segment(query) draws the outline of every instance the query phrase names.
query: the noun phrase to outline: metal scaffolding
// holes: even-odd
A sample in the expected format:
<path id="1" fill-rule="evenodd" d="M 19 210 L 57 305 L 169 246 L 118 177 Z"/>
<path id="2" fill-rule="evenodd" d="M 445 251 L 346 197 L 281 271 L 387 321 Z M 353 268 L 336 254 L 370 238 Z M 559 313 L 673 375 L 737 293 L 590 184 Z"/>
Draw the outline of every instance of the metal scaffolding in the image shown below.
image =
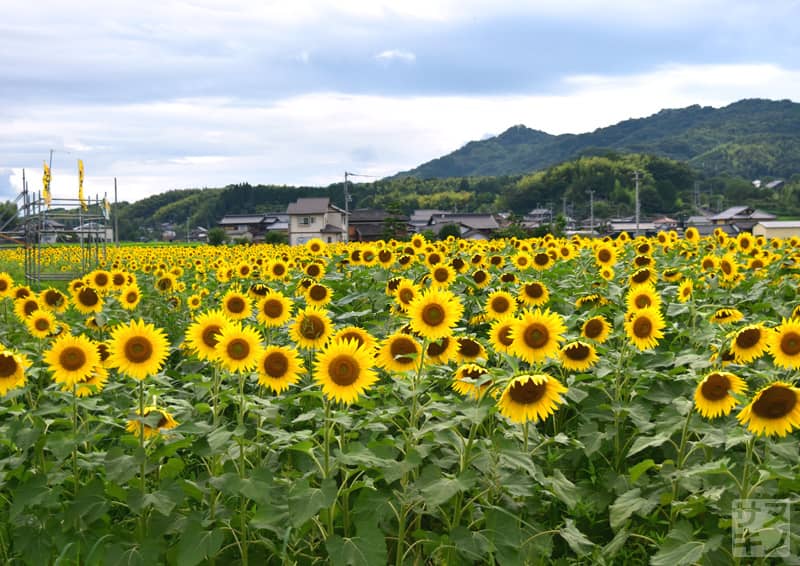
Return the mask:
<path id="1" fill-rule="evenodd" d="M 24 267 L 26 283 L 36 290 L 40 290 L 43 281 L 70 280 L 81 277 L 99 267 L 101 258 L 106 259 L 107 243 L 113 240 L 106 200 L 96 197 L 87 201 L 85 211 L 78 198 L 52 198 L 47 203 L 41 193 L 28 191 L 27 184 L 23 177 L 22 203 L 17 215 L 18 224 L 12 231 L 4 231 L 4 227 L 0 227 L 0 238 L 7 244 L 24 247 Z M 64 263 L 54 263 L 56 256 L 52 251 L 66 246 L 68 254 Z"/>

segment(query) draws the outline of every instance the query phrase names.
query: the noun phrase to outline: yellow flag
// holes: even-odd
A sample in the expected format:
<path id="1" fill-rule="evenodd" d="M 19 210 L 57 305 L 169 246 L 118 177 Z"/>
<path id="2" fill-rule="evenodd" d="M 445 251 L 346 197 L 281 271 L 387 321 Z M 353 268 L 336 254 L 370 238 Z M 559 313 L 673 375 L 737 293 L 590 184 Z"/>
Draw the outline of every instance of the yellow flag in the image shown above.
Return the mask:
<path id="1" fill-rule="evenodd" d="M 82 160 L 79 159 L 78 162 L 79 186 L 78 195 L 81 207 L 84 211 L 88 211 L 88 206 L 84 196 L 83 186 L 84 176 L 84 166 Z"/>
<path id="2" fill-rule="evenodd" d="M 105 196 L 103 200 L 104 208 L 104 216 L 106 220 L 110 220 L 111 207 L 110 203 L 106 197 Z"/>
<path id="3" fill-rule="evenodd" d="M 44 200 L 48 207 L 50 207 L 51 201 L 50 184 L 51 180 L 51 176 L 50 169 L 47 162 L 43 162 L 44 173 L 43 176 L 43 187 L 42 196 Z"/>

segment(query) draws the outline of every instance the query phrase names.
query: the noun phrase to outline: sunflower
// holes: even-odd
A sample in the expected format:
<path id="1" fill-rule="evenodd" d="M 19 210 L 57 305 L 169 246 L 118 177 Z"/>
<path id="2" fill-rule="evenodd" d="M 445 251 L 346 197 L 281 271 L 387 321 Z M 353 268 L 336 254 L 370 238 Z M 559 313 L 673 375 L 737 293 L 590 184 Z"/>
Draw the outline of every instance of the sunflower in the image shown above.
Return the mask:
<path id="1" fill-rule="evenodd" d="M 722 308 L 715 311 L 714 313 L 710 318 L 710 322 L 720 324 L 737 322 L 745 318 L 742 312 L 735 308 Z"/>
<path id="2" fill-rule="evenodd" d="M 330 318 L 325 310 L 313 306 L 309 306 L 299 312 L 295 318 L 294 322 L 290 325 L 289 332 L 290 337 L 299 347 L 308 349 L 321 347 L 327 342 L 332 333 L 332 324 Z"/>
<path id="3" fill-rule="evenodd" d="M 279 394 L 300 380 L 300 375 L 304 370 L 302 361 L 295 350 L 289 347 L 272 345 L 267 347 L 260 355 L 256 366 L 259 376 L 259 383 Z"/>
<path id="4" fill-rule="evenodd" d="M 789 369 L 797 369 L 800 365 L 800 320 L 795 318 L 789 319 L 784 318 L 782 322 L 768 338 L 768 348 L 774 360 L 775 364 L 781 367 Z"/>
<path id="5" fill-rule="evenodd" d="M 564 368 L 579 371 L 585 371 L 590 368 L 597 362 L 598 358 L 595 347 L 591 344 L 581 341 L 573 341 L 564 345 L 559 352 L 559 357 Z"/>
<path id="6" fill-rule="evenodd" d="M 391 267 L 395 260 L 395 254 L 390 250 L 384 248 L 379 251 L 377 257 L 378 257 L 378 261 L 383 268 L 387 269 Z"/>
<path id="7" fill-rule="evenodd" d="M 662 276 L 665 281 L 673 283 L 679 281 L 683 278 L 683 274 L 679 268 L 670 267 L 672 268 L 667 268 L 662 271 Z"/>
<path id="8" fill-rule="evenodd" d="M 586 295 L 582 296 L 575 300 L 575 308 L 579 309 L 585 306 L 601 306 L 609 303 L 609 300 L 601 295 L 596 293 Z"/>
<path id="9" fill-rule="evenodd" d="M 119 269 L 115 269 L 111 271 L 111 284 L 114 289 L 119 290 L 133 283 L 129 280 L 129 274 Z"/>
<path id="10" fill-rule="evenodd" d="M 325 269 L 321 263 L 317 262 L 314 262 L 307 265 L 304 269 L 305 275 L 313 279 L 318 280 L 322 278 L 325 274 Z"/>
<path id="11" fill-rule="evenodd" d="M 493 321 L 489 330 L 489 342 L 495 352 L 510 353 L 513 342 L 511 335 L 514 322 L 514 318 L 506 318 Z"/>
<path id="12" fill-rule="evenodd" d="M 748 427 L 751 432 L 761 435 L 771 435 L 776 434 L 782 437 L 800 426 L 800 389 L 787 382 L 777 381 L 764 387 L 758 391 L 750 403 L 737 415 L 737 419 Z"/>
<path id="13" fill-rule="evenodd" d="M 639 310 L 650 307 L 656 308 L 660 308 L 661 304 L 661 299 L 655 288 L 652 284 L 635 286 L 630 289 L 626 297 L 626 302 L 628 311 L 632 311 Z"/>
<path id="14" fill-rule="evenodd" d="M 245 294 L 235 289 L 231 289 L 225 293 L 222 299 L 222 310 L 229 319 L 234 320 L 241 320 L 250 316 L 252 310 L 251 299 Z"/>
<path id="15" fill-rule="evenodd" d="M 339 330 L 332 336 L 332 340 L 355 340 L 358 344 L 361 347 L 368 351 L 373 351 L 377 344 L 376 339 L 367 331 L 357 326 L 348 326 Z"/>
<path id="16" fill-rule="evenodd" d="M 100 360 L 96 345 L 88 338 L 82 335 L 74 336 L 65 333 L 56 339 L 49 350 L 45 353 L 43 358 L 49 369 L 53 374 L 54 380 L 59 383 L 71 386 L 89 378 L 96 367 L 100 365 Z"/>
<path id="17" fill-rule="evenodd" d="M 326 245 L 322 239 L 318 238 L 312 238 L 305 242 L 306 249 L 313 255 L 321 255 L 325 251 Z"/>
<path id="18" fill-rule="evenodd" d="M 87 285 L 83 285 L 77 289 L 72 298 L 75 307 L 81 314 L 90 314 L 100 312 L 103 307 L 103 300 L 97 290 L 92 287 Z"/>
<path id="19" fill-rule="evenodd" d="M 456 352 L 456 359 L 458 363 L 472 362 L 477 360 L 486 358 L 486 351 L 483 345 L 476 339 L 465 337 L 455 338 L 458 346 Z"/>
<path id="20" fill-rule="evenodd" d="M 512 257 L 512 262 L 517 270 L 523 271 L 528 269 L 531 267 L 533 260 L 529 254 L 525 252 L 520 252 Z"/>
<path id="21" fill-rule="evenodd" d="M 10 296 L 14 288 L 14 282 L 12 277 L 8 273 L 4 272 L 0 272 L 0 298 L 6 297 Z"/>
<path id="22" fill-rule="evenodd" d="M 523 284 L 518 291 L 518 298 L 525 304 L 529 306 L 541 306 L 547 303 L 549 299 L 549 292 L 546 286 L 541 281 L 530 281 L 530 282 Z"/>
<path id="23" fill-rule="evenodd" d="M 17 299 L 14 303 L 14 311 L 17 317 L 22 321 L 26 319 L 36 311 L 40 309 L 40 303 L 34 294 L 25 298 Z"/>
<path id="24" fill-rule="evenodd" d="M 139 418 L 127 420 L 126 429 L 130 433 L 138 435 L 143 434 L 144 438 L 147 440 L 157 437 L 163 430 L 170 430 L 176 428 L 179 424 L 170 413 L 163 409 L 153 406 L 144 407 L 144 415 L 140 421 Z M 141 414 L 137 408 L 136 415 Z M 157 415 L 158 420 L 154 420 Z"/>
<path id="25" fill-rule="evenodd" d="M 437 288 L 446 288 L 450 286 L 455 279 L 456 273 L 454 269 L 449 265 L 445 264 L 439 264 L 432 268 L 429 273 L 430 276 L 431 286 Z"/>
<path id="26" fill-rule="evenodd" d="M 747 232 L 741 232 L 737 235 L 736 242 L 737 246 L 740 252 L 745 253 L 750 253 L 753 249 L 755 245 L 755 239 L 751 233 Z"/>
<path id="27" fill-rule="evenodd" d="M 26 381 L 25 374 L 26 369 L 30 366 L 30 362 L 26 356 L 7 350 L 0 350 L 0 395 L 6 395 L 9 390 L 24 386 Z"/>
<path id="28" fill-rule="evenodd" d="M 131 321 L 127 324 L 117 326 L 112 332 L 109 344 L 110 355 L 108 363 L 113 367 L 118 368 L 120 372 L 138 380 L 142 380 L 158 372 L 164 363 L 169 352 L 169 346 L 167 338 L 163 330 L 155 328 L 153 325 L 140 321 Z"/>
<path id="29" fill-rule="evenodd" d="M 453 381 L 451 385 L 452 389 L 461 395 L 470 397 L 474 399 L 478 399 L 482 397 L 491 384 L 491 379 L 486 368 L 476 364 L 468 363 L 461 366 L 456 370 Z"/>
<path id="30" fill-rule="evenodd" d="M 45 338 L 52 334 L 56 328 L 56 319 L 54 314 L 47 310 L 36 310 L 30 317 L 28 317 L 25 321 L 26 326 L 31 335 L 37 338 Z"/>
<path id="31" fill-rule="evenodd" d="M 549 269 L 554 265 L 555 261 L 553 257 L 548 252 L 544 251 L 538 251 L 532 255 L 532 261 L 531 265 L 535 270 L 539 271 L 543 271 Z"/>
<path id="32" fill-rule="evenodd" d="M 640 285 L 653 284 L 657 281 L 657 272 L 650 267 L 642 267 L 631 274 L 629 278 L 629 282 L 632 287 Z"/>
<path id="33" fill-rule="evenodd" d="M 498 403 L 501 414 L 516 423 L 524 423 L 530 420 L 534 422 L 548 418 L 564 400 L 562 396 L 568 390 L 559 381 L 545 374 L 524 374 L 512 378 L 505 388 Z"/>
<path id="34" fill-rule="evenodd" d="M 120 291 L 119 301 L 122 307 L 127 310 L 134 310 L 141 300 L 141 292 L 138 285 L 134 284 L 125 287 Z"/>
<path id="35" fill-rule="evenodd" d="M 383 341 L 378 354 L 378 364 L 385 369 L 389 371 L 402 372 L 415 370 L 419 367 L 421 355 L 421 346 L 412 336 L 398 332 L 389 336 Z"/>
<path id="36" fill-rule="evenodd" d="M 23 299 L 34 295 L 33 291 L 27 286 L 24 285 L 14 286 L 10 295 L 14 300 Z"/>
<path id="37" fill-rule="evenodd" d="M 355 340 L 332 341 L 323 350 L 319 351 L 316 357 L 313 374 L 314 379 L 322 388 L 323 393 L 327 398 L 347 404 L 355 402 L 361 394 L 374 384 L 377 379 L 377 375 L 373 368 L 373 357 L 368 351 L 359 346 Z"/>
<path id="38" fill-rule="evenodd" d="M 291 318 L 291 314 L 292 304 L 291 300 L 278 291 L 271 290 L 262 298 L 257 302 L 257 320 L 268 327 L 276 327 L 281 326 Z"/>
<path id="39" fill-rule="evenodd" d="M 68 303 L 68 299 L 64 293 L 57 289 L 51 287 L 46 289 L 40 294 L 40 298 L 45 308 L 58 313 L 62 313 L 67 309 Z"/>
<path id="40" fill-rule="evenodd" d="M 705 418 L 713 418 L 729 414 L 738 402 L 732 394 L 743 394 L 748 390 L 745 382 L 733 373 L 721 371 L 714 371 L 706 375 L 697 386 L 694 397 L 696 410 Z"/>
<path id="41" fill-rule="evenodd" d="M 245 372 L 253 370 L 263 350 L 261 335 L 256 329 L 236 323 L 231 323 L 222 328 L 215 348 L 216 356 L 222 366 L 230 372 Z"/>
<path id="42" fill-rule="evenodd" d="M 288 267 L 286 263 L 280 260 L 277 260 L 270 263 L 267 270 L 267 274 L 270 279 L 275 280 L 281 280 L 286 277 L 289 271 Z"/>
<path id="43" fill-rule="evenodd" d="M 419 288 L 409 279 L 404 278 L 396 285 L 395 298 L 398 304 L 398 308 L 403 311 L 406 311 L 411 303 L 420 293 Z"/>
<path id="44" fill-rule="evenodd" d="M 196 310 L 202 306 L 202 296 L 198 293 L 196 293 L 191 295 L 187 298 L 186 303 L 187 307 L 192 311 Z"/>
<path id="45" fill-rule="evenodd" d="M 104 270 L 98 269 L 93 271 L 86 276 L 89 285 L 98 290 L 101 294 L 105 294 L 112 286 L 112 281 L 111 272 Z"/>
<path id="46" fill-rule="evenodd" d="M 319 307 L 323 307 L 332 301 L 332 292 L 330 288 L 323 284 L 319 283 L 312 283 L 305 292 L 305 297 L 308 304 Z"/>
<path id="47" fill-rule="evenodd" d="M 489 285 L 491 278 L 490 274 L 486 270 L 482 269 L 479 269 L 474 271 L 471 275 L 472 280 L 479 289 L 483 288 Z"/>
<path id="48" fill-rule="evenodd" d="M 407 308 L 410 319 L 410 325 L 413 331 L 428 339 L 438 339 L 452 334 L 453 327 L 458 323 L 463 313 L 463 306 L 460 300 L 450 291 L 431 288 L 414 298 Z"/>
<path id="49" fill-rule="evenodd" d="M 446 364 L 457 358 L 458 343 L 456 339 L 452 337 L 444 337 L 440 339 L 427 342 L 425 362 L 436 364 Z"/>
<path id="50" fill-rule="evenodd" d="M 545 310 L 537 309 L 533 311 L 528 311 L 519 319 L 515 319 L 512 327 L 510 336 L 512 340 L 511 353 L 516 356 L 530 363 L 542 362 L 545 358 L 554 356 L 558 350 L 559 343 L 564 339 L 562 334 L 567 330 L 559 314 Z"/>
<path id="51" fill-rule="evenodd" d="M 513 316 L 517 306 L 516 300 L 508 291 L 498 290 L 490 294 L 487 299 L 484 308 L 487 317 L 491 320 L 495 320 L 508 317 Z"/>
<path id="52" fill-rule="evenodd" d="M 713 272 L 717 270 L 718 264 L 718 258 L 713 255 L 709 254 L 704 256 L 701 260 L 700 265 L 701 269 L 706 272 Z"/>
<path id="53" fill-rule="evenodd" d="M 699 241 L 700 237 L 699 232 L 694 226 L 686 228 L 684 232 L 684 237 L 688 242 L 695 243 Z"/>
<path id="54" fill-rule="evenodd" d="M 732 281 L 736 279 L 739 271 L 739 266 L 734 255 L 731 253 L 726 253 L 720 260 L 719 265 L 719 269 L 722 273 L 724 281 Z"/>
<path id="55" fill-rule="evenodd" d="M 595 250 L 594 256 L 596 262 L 599 266 L 612 267 L 617 261 L 617 257 L 616 248 L 612 245 L 608 244 L 604 244 L 598 246 Z"/>
<path id="56" fill-rule="evenodd" d="M 693 292 L 694 286 L 692 279 L 687 278 L 682 280 L 678 287 L 677 298 L 678 302 L 684 303 L 688 301 L 691 297 Z"/>
<path id="57" fill-rule="evenodd" d="M 665 322 L 659 310 L 653 307 L 649 307 L 638 311 L 631 312 L 626 316 L 625 329 L 630 339 L 639 350 L 647 350 L 653 348 L 657 345 L 659 339 L 663 337 L 661 330 L 665 327 Z"/>
<path id="58" fill-rule="evenodd" d="M 86 380 L 79 382 L 75 384 L 75 394 L 79 397 L 85 397 L 90 396 L 103 390 L 108 380 L 108 371 L 101 366 L 97 366 Z M 65 383 L 62 387 L 62 391 L 69 392 L 73 389 Z"/>
<path id="59" fill-rule="evenodd" d="M 769 335 L 772 331 L 764 326 L 761 322 L 740 328 L 734 335 L 730 347 L 734 354 L 737 363 L 747 363 L 758 358 L 764 353 L 767 348 Z"/>
<path id="60" fill-rule="evenodd" d="M 188 328 L 186 332 L 186 343 L 197 355 L 200 360 L 213 360 L 216 356 L 216 352 L 215 348 L 219 340 L 219 336 L 223 328 L 231 323 L 221 310 L 211 310 L 197 316 L 195 320 Z"/>

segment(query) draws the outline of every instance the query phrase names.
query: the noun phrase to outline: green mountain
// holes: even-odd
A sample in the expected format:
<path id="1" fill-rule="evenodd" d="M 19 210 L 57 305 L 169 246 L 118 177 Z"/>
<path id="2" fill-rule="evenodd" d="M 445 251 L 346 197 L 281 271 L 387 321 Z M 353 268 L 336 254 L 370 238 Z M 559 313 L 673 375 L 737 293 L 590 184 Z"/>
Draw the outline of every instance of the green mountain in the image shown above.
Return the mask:
<path id="1" fill-rule="evenodd" d="M 552 135 L 520 125 L 512 127 L 496 137 L 471 142 L 454 152 L 423 164 L 409 171 L 398 173 L 396 177 L 435 178 L 526 174 L 581 156 L 613 151 L 627 153 L 651 154 L 685 162 L 709 175 L 727 175 L 753 179 L 765 176 L 787 178 L 800 171 L 800 104 L 787 100 L 775 101 L 749 98 L 718 109 L 696 105 L 681 109 L 664 110 L 645 118 L 628 120 L 589 133 Z"/>

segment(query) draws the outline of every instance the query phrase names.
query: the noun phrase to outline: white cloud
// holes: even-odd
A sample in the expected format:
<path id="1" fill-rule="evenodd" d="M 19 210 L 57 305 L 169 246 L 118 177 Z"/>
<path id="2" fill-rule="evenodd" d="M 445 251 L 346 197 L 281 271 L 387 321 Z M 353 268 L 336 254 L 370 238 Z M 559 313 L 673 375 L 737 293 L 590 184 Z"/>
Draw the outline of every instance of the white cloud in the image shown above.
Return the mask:
<path id="1" fill-rule="evenodd" d="M 374 58 L 380 61 L 387 62 L 397 60 L 412 64 L 416 59 L 416 55 L 412 52 L 406 50 L 396 49 L 391 49 L 389 50 L 385 50 L 375 55 Z"/>

